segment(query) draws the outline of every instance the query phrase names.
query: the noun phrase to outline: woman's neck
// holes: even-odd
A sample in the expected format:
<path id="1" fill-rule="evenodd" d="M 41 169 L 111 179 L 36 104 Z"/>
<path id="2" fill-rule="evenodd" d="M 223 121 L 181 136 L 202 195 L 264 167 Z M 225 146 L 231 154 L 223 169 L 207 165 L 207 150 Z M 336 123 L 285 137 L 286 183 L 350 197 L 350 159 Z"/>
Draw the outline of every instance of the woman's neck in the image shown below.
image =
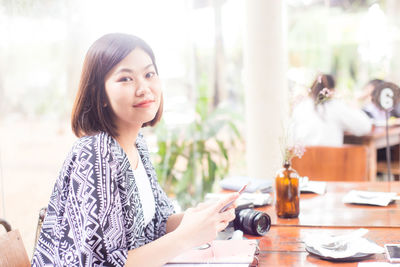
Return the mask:
<path id="1" fill-rule="evenodd" d="M 136 127 L 122 128 L 122 127 L 118 129 L 118 136 L 115 138 L 119 144 L 123 149 L 125 152 L 132 151 L 135 145 L 135 141 L 137 137 L 140 130 L 140 127 Z"/>

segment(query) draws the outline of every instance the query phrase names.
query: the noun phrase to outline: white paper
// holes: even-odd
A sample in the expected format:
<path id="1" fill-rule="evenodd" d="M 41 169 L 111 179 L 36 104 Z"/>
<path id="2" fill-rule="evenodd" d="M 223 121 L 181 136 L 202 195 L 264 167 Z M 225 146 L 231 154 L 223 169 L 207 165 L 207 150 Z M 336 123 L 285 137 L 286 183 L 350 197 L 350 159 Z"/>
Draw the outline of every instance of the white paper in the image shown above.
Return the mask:
<path id="1" fill-rule="evenodd" d="M 327 257 L 338 258 L 342 258 L 351 257 L 359 253 L 371 254 L 380 253 L 384 253 L 384 248 L 362 237 L 364 235 L 369 231 L 366 229 L 361 228 L 344 235 L 333 236 L 323 233 L 322 235 L 321 233 L 308 235 L 304 241 L 307 247 L 310 247 L 319 252 L 320 255 Z M 345 244 L 344 248 L 329 248 L 330 244 L 334 244 L 336 243 L 340 245 L 338 247 Z"/>
<path id="2" fill-rule="evenodd" d="M 247 204 L 249 203 L 255 205 L 253 206 L 258 206 L 269 205 L 272 203 L 272 199 L 270 194 L 266 193 L 242 193 L 236 201 L 236 205 L 239 206 L 243 204 Z M 207 201 L 212 200 L 217 200 L 224 196 L 226 194 L 220 193 L 207 193 L 205 197 L 206 202 Z"/>
<path id="3" fill-rule="evenodd" d="M 397 193 L 381 192 L 362 191 L 356 190 L 352 190 L 346 194 L 343 199 L 343 203 L 362 204 L 374 205 L 381 206 L 386 206 L 397 197 Z"/>
<path id="4" fill-rule="evenodd" d="M 242 193 L 242 195 L 237 199 L 238 203 L 242 202 L 240 201 L 246 202 L 250 202 L 254 204 L 256 206 L 260 206 L 267 205 L 271 204 L 272 200 L 270 194 L 266 193 Z"/>
<path id="5" fill-rule="evenodd" d="M 254 178 L 246 176 L 233 176 L 225 178 L 219 182 L 219 185 L 224 189 L 230 190 L 237 191 L 243 186 L 248 183 L 250 184 L 246 187 L 245 192 L 251 193 L 259 191 L 260 192 L 267 193 L 272 191 L 272 180 L 268 179 Z"/>
<path id="6" fill-rule="evenodd" d="M 302 177 L 304 178 L 300 180 L 300 191 L 304 193 L 308 192 L 315 193 L 322 195 L 326 193 L 326 188 L 327 184 L 326 182 L 318 181 L 312 181 L 308 180 L 308 177 Z"/>

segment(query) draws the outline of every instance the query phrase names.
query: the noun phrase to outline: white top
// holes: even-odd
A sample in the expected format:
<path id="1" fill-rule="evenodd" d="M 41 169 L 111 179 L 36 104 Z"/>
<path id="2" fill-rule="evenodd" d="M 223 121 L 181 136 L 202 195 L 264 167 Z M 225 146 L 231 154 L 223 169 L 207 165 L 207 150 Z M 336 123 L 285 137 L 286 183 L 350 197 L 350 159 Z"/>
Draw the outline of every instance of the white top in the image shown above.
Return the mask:
<path id="1" fill-rule="evenodd" d="M 386 112 L 382 110 L 379 109 L 374 103 L 370 102 L 371 103 L 366 104 L 363 108 L 364 111 L 368 112 L 373 120 L 374 121 L 381 122 L 385 122 L 386 120 Z"/>
<path id="2" fill-rule="evenodd" d="M 140 198 L 143 210 L 144 220 L 146 226 L 152 219 L 155 213 L 155 202 L 153 193 L 151 187 L 149 178 L 145 170 L 143 163 L 139 154 L 138 155 L 138 164 L 137 168 L 133 172 L 134 176 L 136 185 L 138 188 Z"/>
<path id="3" fill-rule="evenodd" d="M 315 108 L 313 100 L 311 98 L 307 98 L 294 107 L 292 118 L 292 130 L 294 141 L 306 146 L 339 146 L 343 145 L 344 132 L 347 131 L 357 136 L 367 135 L 371 130 L 371 121 L 365 113 L 361 110 L 347 106 L 345 103 L 337 99 L 333 99 Z"/>

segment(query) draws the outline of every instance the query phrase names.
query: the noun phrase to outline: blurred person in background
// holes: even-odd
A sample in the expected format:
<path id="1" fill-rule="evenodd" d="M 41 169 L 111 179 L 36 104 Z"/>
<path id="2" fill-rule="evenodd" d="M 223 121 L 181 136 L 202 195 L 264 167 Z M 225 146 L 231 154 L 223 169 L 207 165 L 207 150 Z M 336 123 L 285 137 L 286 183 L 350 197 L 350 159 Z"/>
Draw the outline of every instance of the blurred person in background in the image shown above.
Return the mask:
<path id="1" fill-rule="evenodd" d="M 384 126 L 386 119 L 386 112 L 380 109 L 376 104 L 372 102 L 372 99 L 377 92 L 377 87 L 386 81 L 379 79 L 372 79 L 365 85 L 362 91 L 363 92 L 359 99 L 362 104 L 362 110 L 372 119 L 374 124 L 378 126 Z M 389 118 L 400 118 L 400 104 L 397 104 L 389 113 Z"/>
<path id="2" fill-rule="evenodd" d="M 339 146 L 343 145 L 344 132 L 349 132 L 355 135 L 360 136 L 367 134 L 371 131 L 371 122 L 367 115 L 361 110 L 349 106 L 341 100 L 334 97 L 335 93 L 335 81 L 332 75 L 322 74 L 317 76 L 310 89 L 308 97 L 299 103 L 293 108 L 291 124 L 291 130 L 295 142 L 307 146 Z"/>
<path id="3" fill-rule="evenodd" d="M 145 42 L 137 37 L 125 34 L 108 34 L 95 41 L 87 53 L 82 71 L 80 83 L 72 113 L 72 130 L 78 138 L 65 161 L 53 191 L 32 261 L 32 266 L 162 266 L 170 260 L 185 251 L 213 240 L 219 231 L 223 230 L 235 218 L 233 206 L 221 213 L 222 207 L 238 198 L 238 193 L 229 194 L 223 199 L 215 203 L 203 203 L 180 214 L 175 214 L 170 201 L 158 183 L 155 171 L 152 165 L 144 138 L 140 131 L 142 127 L 155 125 L 161 118 L 163 103 L 160 80 L 153 52 Z"/>
<path id="4" fill-rule="evenodd" d="M 372 98 L 374 91 L 377 87 L 379 85 L 383 83 L 384 83 L 384 81 L 380 79 L 373 79 L 368 82 L 364 87 L 362 91 L 362 95 L 358 98 L 362 103 L 362 110 L 375 122 L 384 122 L 386 118 L 385 111 L 381 110 L 372 102 Z"/>

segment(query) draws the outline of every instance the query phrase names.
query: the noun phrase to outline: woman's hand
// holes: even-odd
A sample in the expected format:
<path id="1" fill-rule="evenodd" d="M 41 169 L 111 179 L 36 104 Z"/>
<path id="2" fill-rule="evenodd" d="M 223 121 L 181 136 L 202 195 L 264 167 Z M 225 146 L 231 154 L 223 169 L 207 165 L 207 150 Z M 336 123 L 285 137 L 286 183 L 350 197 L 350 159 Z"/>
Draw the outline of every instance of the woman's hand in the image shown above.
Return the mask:
<path id="1" fill-rule="evenodd" d="M 129 251 L 127 260 L 125 266 L 162 266 L 170 260 L 185 251 L 194 247 L 202 245 L 215 239 L 218 232 L 224 229 L 235 217 L 234 210 L 232 205 L 224 212 L 220 212 L 223 207 L 230 202 L 235 200 L 239 197 L 239 193 L 232 193 L 215 203 L 200 203 L 197 207 L 189 209 L 183 214 L 182 221 L 181 219 L 182 213 L 172 217 L 168 228 L 172 231 L 163 236 L 147 244 Z"/>
<path id="2" fill-rule="evenodd" d="M 175 231 L 177 231 L 184 241 L 190 248 L 204 244 L 213 240 L 216 238 L 218 232 L 224 230 L 235 217 L 234 209 L 234 205 L 230 206 L 226 211 L 220 212 L 223 207 L 230 202 L 236 200 L 239 196 L 238 192 L 225 195 L 227 196 L 215 203 L 201 203 L 194 208 L 190 208 L 185 212 L 181 222 Z"/>

